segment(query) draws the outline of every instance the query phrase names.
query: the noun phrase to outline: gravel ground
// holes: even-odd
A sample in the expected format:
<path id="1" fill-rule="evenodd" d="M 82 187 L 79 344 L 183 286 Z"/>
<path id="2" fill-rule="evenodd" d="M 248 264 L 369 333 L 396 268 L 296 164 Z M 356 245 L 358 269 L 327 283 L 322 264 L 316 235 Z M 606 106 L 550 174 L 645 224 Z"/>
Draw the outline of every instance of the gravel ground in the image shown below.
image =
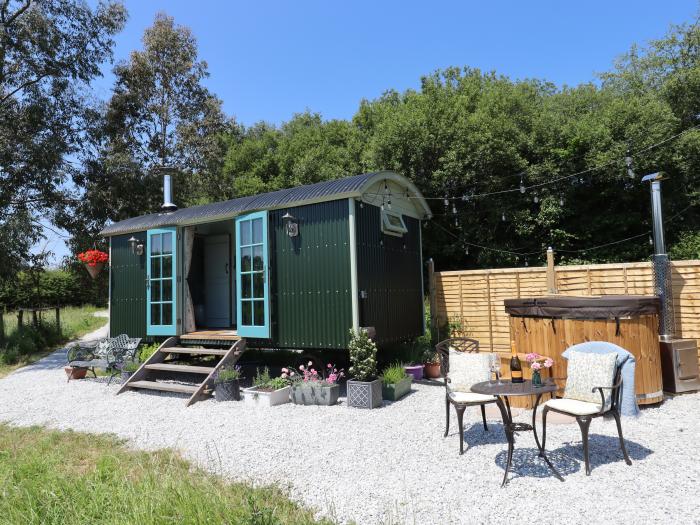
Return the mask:
<path id="1" fill-rule="evenodd" d="M 468 448 L 460 458 L 455 418 L 448 438 L 444 438 L 444 390 L 434 385 L 420 384 L 403 400 L 369 412 L 340 405 L 331 408 L 288 405 L 264 409 L 251 408 L 241 403 L 217 403 L 210 399 L 185 409 L 183 396 L 130 392 L 115 397 L 118 385 L 107 387 L 102 379 L 66 382 L 63 353 L 58 352 L 0 381 L 0 420 L 16 425 L 45 425 L 52 428 L 117 434 L 138 449 L 177 448 L 190 460 L 226 478 L 258 484 L 276 483 L 288 489 L 291 497 L 342 523 L 354 520 L 359 524 L 392 523 L 499 523 L 519 520 L 552 523 L 700 523 L 698 508 L 700 497 L 700 393 L 668 399 L 661 407 L 644 409 L 641 418 L 622 420 L 632 467 L 626 466 L 619 451 L 614 421 L 596 419 L 591 426 L 592 476 L 585 476 L 579 430 L 576 424 L 551 425 L 547 440 L 548 454 L 567 481 L 560 483 L 537 457 L 531 433 L 519 436 L 514 457 L 515 470 L 506 489 L 500 489 L 507 445 L 499 419 L 493 414 L 489 433 L 482 430 L 478 409 L 469 409 L 465 415 L 465 438 Z"/>

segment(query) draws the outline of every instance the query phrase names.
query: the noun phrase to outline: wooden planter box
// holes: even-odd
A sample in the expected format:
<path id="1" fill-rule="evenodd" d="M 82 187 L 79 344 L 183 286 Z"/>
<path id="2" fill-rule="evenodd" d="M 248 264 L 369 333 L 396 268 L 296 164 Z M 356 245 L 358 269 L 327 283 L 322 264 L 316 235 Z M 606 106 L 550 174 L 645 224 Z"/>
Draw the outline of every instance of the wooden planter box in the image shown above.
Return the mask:
<path id="1" fill-rule="evenodd" d="M 397 383 L 382 386 L 382 396 L 384 400 L 396 401 L 406 395 L 410 391 L 413 377 L 409 375 Z"/>
<path id="2" fill-rule="evenodd" d="M 347 402 L 348 406 L 360 408 L 366 408 L 370 409 L 382 406 L 382 383 L 381 379 L 368 382 L 352 380 L 347 380 Z"/>
<path id="3" fill-rule="evenodd" d="M 317 405 L 328 406 L 335 405 L 338 401 L 340 390 L 339 385 L 316 385 L 307 383 L 293 386 L 291 390 L 291 400 L 294 404 L 303 405 Z"/>
<path id="4" fill-rule="evenodd" d="M 280 405 L 289 402 L 290 398 L 290 393 L 291 387 L 288 386 L 271 392 L 262 391 L 257 387 L 248 388 L 243 390 L 244 401 L 247 405 L 258 406 L 268 406 L 268 407 Z"/>

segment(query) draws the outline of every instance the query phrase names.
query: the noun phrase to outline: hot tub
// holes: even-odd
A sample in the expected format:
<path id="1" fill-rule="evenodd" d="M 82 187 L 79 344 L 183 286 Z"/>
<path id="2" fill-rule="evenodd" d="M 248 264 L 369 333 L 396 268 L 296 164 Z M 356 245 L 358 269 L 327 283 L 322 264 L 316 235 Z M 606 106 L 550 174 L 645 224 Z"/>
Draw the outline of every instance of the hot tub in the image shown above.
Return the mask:
<path id="1" fill-rule="evenodd" d="M 551 377 L 566 378 L 566 360 L 560 356 L 568 347 L 578 343 L 597 340 L 614 343 L 631 352 L 636 359 L 635 388 L 639 405 L 657 403 L 663 401 L 663 388 L 658 330 L 659 326 L 659 299 L 654 296 L 592 296 L 557 296 L 509 299 L 504 301 L 506 311 L 510 316 L 510 334 L 522 359 L 524 354 L 534 352 L 555 359 Z M 559 384 L 563 388 L 565 381 L 561 380 Z M 524 361 L 523 368 L 528 368 Z"/>

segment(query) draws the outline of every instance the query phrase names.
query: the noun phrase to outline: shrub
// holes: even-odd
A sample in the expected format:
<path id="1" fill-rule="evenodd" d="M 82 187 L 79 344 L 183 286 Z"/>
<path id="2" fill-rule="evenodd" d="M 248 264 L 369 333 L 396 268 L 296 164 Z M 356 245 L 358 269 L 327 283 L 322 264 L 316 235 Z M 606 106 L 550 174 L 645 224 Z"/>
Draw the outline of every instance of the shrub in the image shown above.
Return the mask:
<path id="1" fill-rule="evenodd" d="M 352 378 L 358 381 L 370 381 L 377 377 L 377 348 L 375 343 L 369 337 L 365 330 L 360 330 L 356 331 L 351 329 L 350 332 L 351 337 L 349 347 L 349 351 L 351 364 L 349 371 Z"/>
<path id="2" fill-rule="evenodd" d="M 19 360 L 19 355 L 17 351 L 14 347 L 10 347 L 5 349 L 4 351 L 0 351 L 0 364 L 8 365 L 12 365 L 16 364 Z"/>
<path id="3" fill-rule="evenodd" d="M 138 358 L 141 363 L 145 362 L 147 360 L 157 351 L 161 344 L 155 342 L 154 343 L 148 344 L 142 346 L 138 354 Z"/>
<path id="4" fill-rule="evenodd" d="M 254 386 L 263 389 L 270 389 L 275 390 L 286 387 L 288 383 L 287 380 L 281 377 L 271 378 L 268 367 L 265 367 L 261 373 L 259 369 L 257 369 L 255 379 L 254 377 L 253 384 Z"/>
<path id="5" fill-rule="evenodd" d="M 391 365 L 384 370 L 382 377 L 382 381 L 384 385 L 396 384 L 407 376 L 402 364 L 397 362 Z"/>
<path id="6" fill-rule="evenodd" d="M 128 361 L 122 368 L 123 371 L 133 373 L 137 371 L 140 367 L 142 363 L 132 361 Z"/>

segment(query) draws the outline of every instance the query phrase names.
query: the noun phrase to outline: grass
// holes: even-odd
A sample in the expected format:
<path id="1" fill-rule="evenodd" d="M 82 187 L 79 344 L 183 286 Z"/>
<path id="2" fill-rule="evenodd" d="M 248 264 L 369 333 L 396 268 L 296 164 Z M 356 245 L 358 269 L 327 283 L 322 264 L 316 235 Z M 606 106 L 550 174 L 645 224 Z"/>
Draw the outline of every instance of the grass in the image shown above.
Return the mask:
<path id="1" fill-rule="evenodd" d="M 70 340 L 78 338 L 97 329 L 106 324 L 107 318 L 95 317 L 94 313 L 104 309 L 88 305 L 87 306 L 62 308 L 60 312 L 61 326 L 61 335 L 57 337 L 58 345 Z M 21 367 L 34 362 L 46 356 L 58 347 L 56 343 L 43 345 L 29 352 L 20 354 L 16 363 L 9 364 L 0 360 L 0 378 Z M 17 334 L 17 317 L 16 312 L 9 312 L 4 315 L 4 321 L 6 341 L 11 341 Z M 44 313 L 43 325 L 51 325 L 55 322 L 54 311 L 48 311 Z M 24 326 L 31 324 L 31 315 L 27 316 L 25 312 Z"/>
<path id="2" fill-rule="evenodd" d="M 290 501 L 281 490 L 273 487 L 253 488 L 239 483 L 229 484 L 218 477 L 192 466 L 173 451 L 139 452 L 129 450 L 117 438 L 72 432 L 52 431 L 37 427 L 20 429 L 0 424 L 0 523 L 45 524 L 121 524 L 125 523 L 154 524 L 226 524 L 259 525 L 330 523 L 315 521 L 311 512 Z"/>

